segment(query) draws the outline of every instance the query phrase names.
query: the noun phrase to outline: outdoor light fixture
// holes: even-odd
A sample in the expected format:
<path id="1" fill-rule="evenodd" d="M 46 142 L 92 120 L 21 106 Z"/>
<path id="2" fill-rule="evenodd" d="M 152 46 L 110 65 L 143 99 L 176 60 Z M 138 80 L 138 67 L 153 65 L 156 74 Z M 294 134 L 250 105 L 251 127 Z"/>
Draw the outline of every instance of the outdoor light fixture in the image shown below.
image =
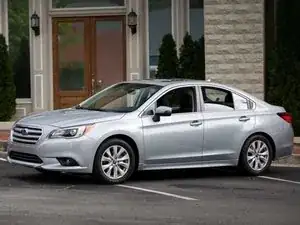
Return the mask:
<path id="1" fill-rule="evenodd" d="M 31 27 L 34 32 L 35 32 L 35 36 L 41 35 L 40 34 L 40 18 L 36 13 L 35 11 L 33 15 L 32 13 L 31 20 Z"/>
<path id="2" fill-rule="evenodd" d="M 134 34 L 137 32 L 137 15 L 133 10 L 133 8 L 130 13 L 128 15 L 128 25 L 131 30 L 131 33 Z"/>

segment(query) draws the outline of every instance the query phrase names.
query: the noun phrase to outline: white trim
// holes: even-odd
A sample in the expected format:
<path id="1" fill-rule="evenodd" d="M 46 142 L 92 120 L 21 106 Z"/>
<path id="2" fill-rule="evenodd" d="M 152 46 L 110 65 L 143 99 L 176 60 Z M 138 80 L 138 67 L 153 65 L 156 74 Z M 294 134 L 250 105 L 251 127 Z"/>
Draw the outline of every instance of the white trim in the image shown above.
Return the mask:
<path id="1" fill-rule="evenodd" d="M 146 64 L 145 78 L 148 79 L 149 79 L 150 75 L 150 63 L 149 56 L 150 52 L 149 47 L 150 49 L 149 40 L 149 4 L 148 0 L 145 0 L 144 3 L 145 20 L 144 24 L 146 33 L 145 39 L 145 43 L 146 49 L 145 47 L 146 62 L 145 60 Z"/>
<path id="2" fill-rule="evenodd" d="M 16 101 L 17 104 L 32 104 L 32 102 L 31 98 L 17 98 Z"/>
<path id="3" fill-rule="evenodd" d="M 61 9 L 49 10 L 49 15 L 53 17 L 62 17 L 81 16 L 94 16 L 107 15 L 105 16 L 114 15 L 125 15 L 126 13 L 127 12 L 125 7 L 121 7 L 123 8 L 81 8 Z"/>
<path id="4" fill-rule="evenodd" d="M 4 13 L 4 22 L 3 27 L 4 25 L 3 29 L 7 42 L 8 48 L 9 50 L 9 27 L 7 26 L 9 26 L 8 22 L 9 24 L 8 15 L 8 0 L 1 0 L 3 1 Z"/>
<path id="5" fill-rule="evenodd" d="M 128 41 L 128 45 L 129 51 L 128 50 L 129 56 L 129 71 L 131 71 L 133 67 L 133 60 L 132 45 L 133 47 L 132 43 L 133 39 L 130 31 L 129 30 L 128 26 L 126 26 L 126 37 L 129 37 L 125 39 Z M 131 11 L 132 5 L 130 0 L 129 0 L 128 5 L 128 12 L 126 13 L 129 13 Z M 126 17 L 126 24 L 127 22 L 127 15 Z"/>
<path id="6" fill-rule="evenodd" d="M 130 0 L 124 0 L 124 6 L 111 6 L 95 7 L 82 7 L 72 8 L 74 7 L 70 8 L 53 8 L 53 2 L 52 0 L 48 0 L 49 2 L 49 7 L 50 11 L 68 11 L 72 10 L 71 11 L 75 9 L 76 10 L 80 9 L 78 10 L 84 11 L 93 9 L 97 10 L 106 9 L 114 9 L 112 10 L 121 9 L 126 9 L 126 6 L 129 1 L 130 3 Z M 45 0 L 41 0 L 43 1 Z"/>
<path id="7" fill-rule="evenodd" d="M 9 38 L 8 21 L 8 5 L 7 0 L 0 0 L 0 34 L 1 32 L 4 36 L 6 41 L 6 43 L 9 49 Z"/>
<path id="8" fill-rule="evenodd" d="M 11 129 L 15 121 L 10 121 L 6 122 L 0 122 L 0 131 L 6 131 Z"/>
<path id="9" fill-rule="evenodd" d="M 173 37 L 175 40 L 176 42 L 176 40 L 177 36 L 176 38 L 175 23 L 177 22 L 175 17 L 176 13 L 176 2 L 179 0 L 171 0 L 171 32 L 173 36 Z"/>
<path id="10" fill-rule="evenodd" d="M 38 94 L 41 95 L 41 103 L 40 101 L 41 106 L 39 108 L 37 105 L 37 101 L 35 100 L 34 108 L 37 109 L 43 109 L 44 107 L 44 94 L 43 79 L 43 74 L 35 74 L 34 77 L 34 93 L 35 99 L 37 95 L 38 97 L 37 88 L 37 83 L 36 79 L 37 77 L 41 77 L 41 93 Z"/>
<path id="11" fill-rule="evenodd" d="M 28 33 L 29 32 L 28 36 L 29 40 L 30 59 L 30 75 L 31 97 L 33 102 L 34 97 L 35 99 L 34 92 L 33 88 L 34 86 L 34 72 L 33 74 L 34 68 L 34 50 L 33 39 L 34 39 L 32 31 L 30 25 Z M 29 0 L 28 3 L 29 10 L 28 11 L 28 16 L 29 24 L 31 24 L 31 18 L 32 10 L 34 9 L 34 5 L 32 0 Z"/>
<path id="12" fill-rule="evenodd" d="M 186 17 L 186 31 L 190 33 L 190 0 L 186 0 L 185 3 L 186 1 L 186 7 L 185 11 L 186 15 L 185 13 Z"/>
<path id="13" fill-rule="evenodd" d="M 141 27 L 139 22 L 138 22 L 137 27 L 137 31 L 136 36 L 137 39 L 136 44 L 136 59 L 137 67 L 135 68 L 140 68 L 141 63 L 140 58 L 140 40 L 139 42 L 141 32 L 140 31 Z M 140 0 L 137 0 L 136 3 L 136 10 L 138 17 L 138 21 L 139 21 L 140 21 L 140 17 L 141 13 L 140 14 L 141 9 L 140 11 L 140 6 L 139 4 Z"/>
<path id="14" fill-rule="evenodd" d="M 48 30 L 48 57 L 49 62 L 48 67 L 50 88 L 49 92 L 50 94 L 49 98 L 50 104 L 49 103 L 50 110 L 54 109 L 54 85 L 53 66 L 53 27 L 52 18 L 49 14 L 48 19 L 48 25 L 49 23 Z M 50 4 L 52 4 L 51 0 L 50 2 L 49 0 Z M 50 6 L 49 7 L 50 9 Z"/>
<path id="15" fill-rule="evenodd" d="M 40 66 L 39 70 L 42 71 L 44 66 L 44 64 L 43 59 L 44 61 L 43 49 L 44 45 L 43 40 L 44 33 L 43 30 L 43 26 L 44 24 L 43 23 L 44 19 L 41 19 L 42 23 L 40 23 L 40 31 L 41 29 L 40 33 L 41 33 L 39 36 L 40 40 L 38 41 L 40 41 L 39 46 L 40 44 L 40 57 L 38 58 L 41 58 L 40 62 Z M 42 18 L 43 15 L 43 1 L 40 1 L 39 7 L 39 11 Z"/>
<path id="16" fill-rule="evenodd" d="M 16 107 L 16 111 L 18 109 L 23 110 L 23 116 L 26 116 L 27 112 L 26 108 L 24 107 Z"/>

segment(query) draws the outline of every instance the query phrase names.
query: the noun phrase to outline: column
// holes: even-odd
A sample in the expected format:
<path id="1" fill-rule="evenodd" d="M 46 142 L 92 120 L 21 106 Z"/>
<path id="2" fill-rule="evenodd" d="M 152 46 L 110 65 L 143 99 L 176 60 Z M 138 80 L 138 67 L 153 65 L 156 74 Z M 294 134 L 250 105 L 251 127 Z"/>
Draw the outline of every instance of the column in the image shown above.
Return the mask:
<path id="1" fill-rule="evenodd" d="M 144 73 L 145 55 L 143 55 L 144 50 L 143 48 L 145 44 L 144 39 L 145 32 L 144 19 L 145 13 L 144 6 L 146 1 L 134 0 L 127 0 L 126 3 L 127 15 L 133 10 L 137 15 L 137 32 L 134 34 L 132 34 L 130 29 L 127 26 L 127 75 L 128 73 L 127 80 L 133 80 L 137 79 L 144 78 Z"/>
<path id="2" fill-rule="evenodd" d="M 30 30 L 30 36 L 31 72 L 31 86 L 32 106 L 33 112 L 38 112 L 48 110 L 50 107 L 51 96 L 50 91 L 51 90 L 50 83 L 50 78 L 48 73 L 50 64 L 49 55 L 49 46 L 50 40 L 49 40 L 48 17 L 48 10 L 49 2 L 42 0 L 29 0 L 29 20 L 34 11 L 40 18 L 40 35 L 36 36 L 33 30 Z"/>
<path id="3" fill-rule="evenodd" d="M 244 90 L 262 99 L 264 98 L 264 6 L 263 1 L 250 0 L 246 1 L 241 0 L 231 1 L 223 1 L 222 4 L 217 1 L 211 0 L 204 0 L 205 44 L 206 78 L 215 81 L 235 86 Z"/>
<path id="4" fill-rule="evenodd" d="M 4 35 L 6 39 L 8 45 L 8 33 L 9 35 L 8 28 L 8 7 L 7 0 L 1 0 L 0 3 L 0 33 Z"/>

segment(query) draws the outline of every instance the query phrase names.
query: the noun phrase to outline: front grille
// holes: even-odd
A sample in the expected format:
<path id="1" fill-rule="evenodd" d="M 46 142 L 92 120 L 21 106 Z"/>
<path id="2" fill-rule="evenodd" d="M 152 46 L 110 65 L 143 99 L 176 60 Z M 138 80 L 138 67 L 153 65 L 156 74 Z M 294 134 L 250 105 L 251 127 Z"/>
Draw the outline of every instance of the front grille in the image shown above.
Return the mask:
<path id="1" fill-rule="evenodd" d="M 41 128 L 37 128 L 26 126 L 16 125 L 13 129 L 12 138 L 14 143 L 15 142 L 26 144 L 36 144 L 41 136 L 42 134 L 42 130 Z"/>
<path id="2" fill-rule="evenodd" d="M 9 153 L 9 157 L 14 160 L 22 161 L 32 163 L 36 163 L 41 164 L 43 162 L 38 156 L 33 154 L 24 153 L 12 151 L 10 152 Z"/>

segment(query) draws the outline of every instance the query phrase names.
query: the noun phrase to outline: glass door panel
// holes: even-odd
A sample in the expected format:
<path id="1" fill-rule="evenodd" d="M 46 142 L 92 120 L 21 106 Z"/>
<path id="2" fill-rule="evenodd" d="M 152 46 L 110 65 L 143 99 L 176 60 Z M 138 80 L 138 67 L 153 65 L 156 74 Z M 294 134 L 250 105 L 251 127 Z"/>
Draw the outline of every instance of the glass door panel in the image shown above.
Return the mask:
<path id="1" fill-rule="evenodd" d="M 124 22 L 123 17 L 107 17 L 103 18 L 96 18 L 94 25 L 95 30 L 94 35 L 94 40 L 95 46 L 94 51 L 94 71 L 92 80 L 93 84 L 93 88 L 94 92 L 98 92 L 104 88 L 117 82 L 124 81 L 126 75 L 125 48 L 125 37 Z"/>

